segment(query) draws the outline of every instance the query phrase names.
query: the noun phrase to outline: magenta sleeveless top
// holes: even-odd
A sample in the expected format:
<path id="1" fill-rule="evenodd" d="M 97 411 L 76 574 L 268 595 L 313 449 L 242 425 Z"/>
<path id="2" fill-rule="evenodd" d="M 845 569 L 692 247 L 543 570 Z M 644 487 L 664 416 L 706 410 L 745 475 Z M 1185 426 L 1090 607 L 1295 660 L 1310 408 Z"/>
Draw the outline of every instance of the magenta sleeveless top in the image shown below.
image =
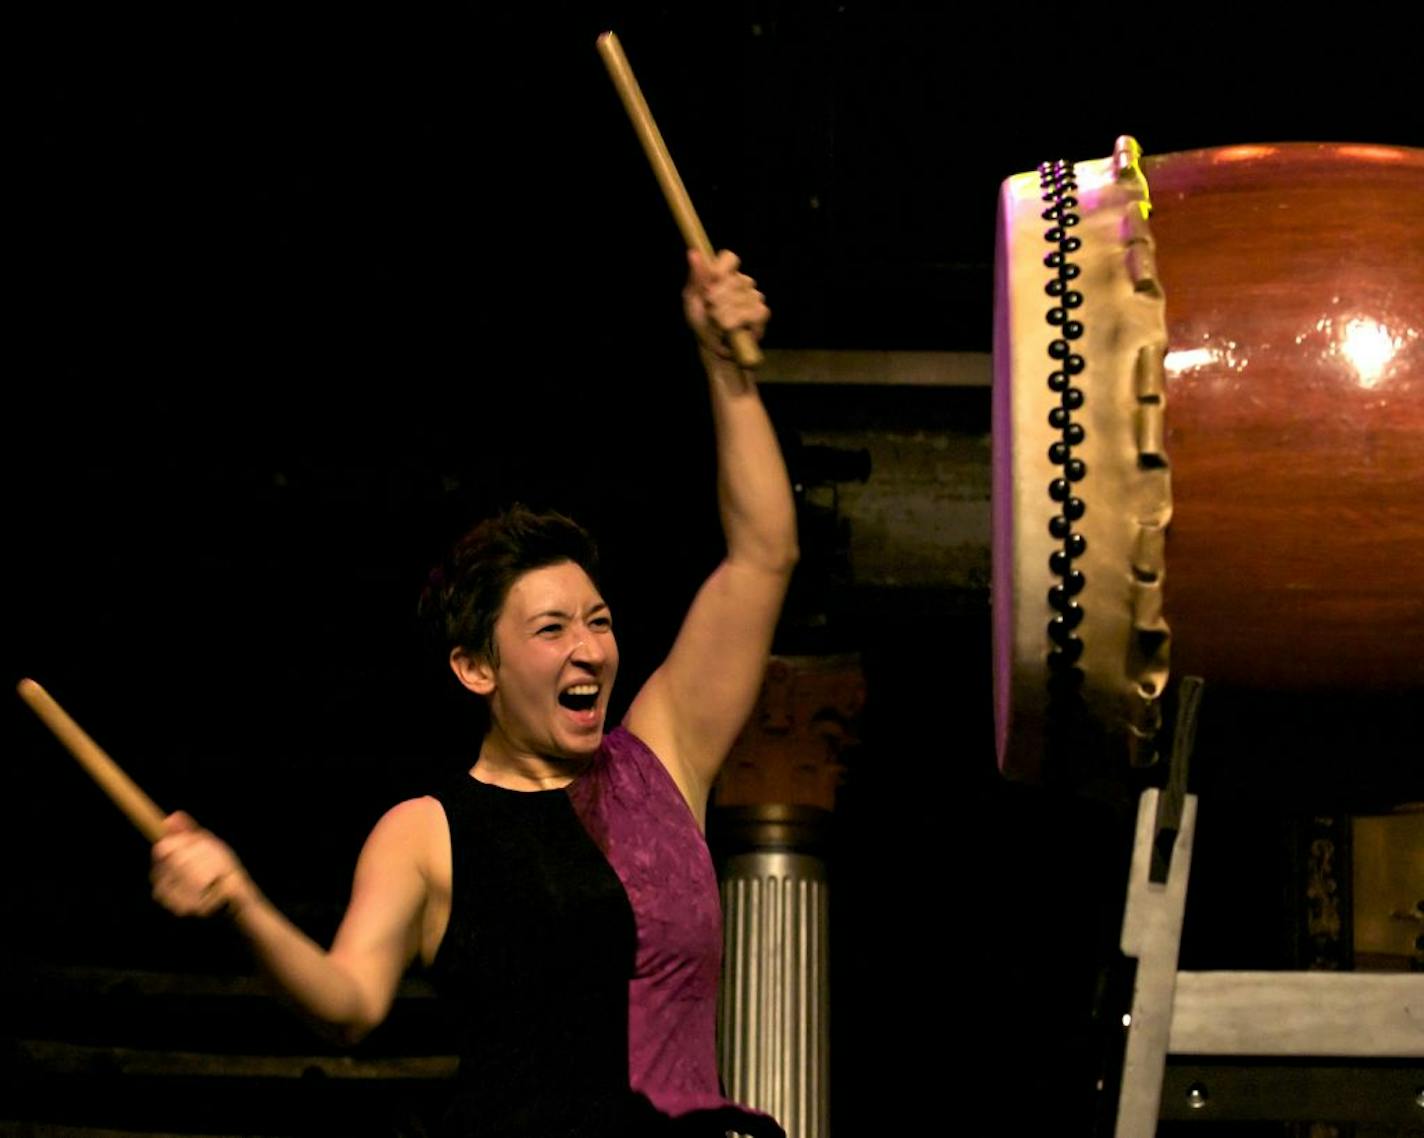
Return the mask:
<path id="1" fill-rule="evenodd" d="M 636 919 L 635 971 L 629 989 L 628 1047 L 630 1087 L 672 1118 L 698 1118 L 755 1138 L 784 1138 L 782 1129 L 768 1116 L 733 1103 L 722 1094 L 715 1054 L 716 1013 L 722 949 L 722 916 L 718 886 L 707 844 L 686 801 L 661 761 L 641 740 L 621 726 L 608 733 L 593 763 L 567 789 L 574 810 L 621 880 Z"/>

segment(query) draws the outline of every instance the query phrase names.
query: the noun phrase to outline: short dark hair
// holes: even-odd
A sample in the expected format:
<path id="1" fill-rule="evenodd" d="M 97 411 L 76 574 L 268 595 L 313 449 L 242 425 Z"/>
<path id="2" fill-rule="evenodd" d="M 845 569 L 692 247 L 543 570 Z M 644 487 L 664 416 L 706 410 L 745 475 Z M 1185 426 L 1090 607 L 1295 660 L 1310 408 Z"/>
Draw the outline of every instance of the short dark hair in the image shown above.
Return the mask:
<path id="1" fill-rule="evenodd" d="M 480 522 L 456 542 L 440 565 L 431 570 L 418 609 L 440 651 L 447 655 L 456 648 L 498 664 L 493 630 L 511 587 L 525 572 L 564 562 L 576 563 L 597 584 L 598 557 L 592 536 L 571 519 L 557 512 L 535 512 L 517 503 L 504 512 Z"/>

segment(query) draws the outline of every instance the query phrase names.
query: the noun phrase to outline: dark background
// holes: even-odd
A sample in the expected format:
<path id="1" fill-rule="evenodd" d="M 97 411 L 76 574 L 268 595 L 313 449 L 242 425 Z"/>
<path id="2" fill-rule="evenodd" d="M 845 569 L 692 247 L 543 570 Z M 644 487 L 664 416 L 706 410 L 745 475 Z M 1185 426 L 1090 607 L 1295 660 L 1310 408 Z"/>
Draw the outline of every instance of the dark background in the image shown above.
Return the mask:
<path id="1" fill-rule="evenodd" d="M 468 523 L 516 499 L 570 511 L 600 536 L 624 654 L 624 704 L 668 644 L 691 592 L 718 555 L 708 414 L 679 305 L 681 244 L 592 45 L 605 26 L 617 29 L 714 242 L 737 248 L 774 306 L 770 347 L 989 350 L 994 197 L 1000 180 L 1050 157 L 1104 157 L 1122 132 L 1154 151 L 1290 139 L 1421 143 L 1406 25 L 1356 6 L 1327 29 L 1299 13 L 1250 29 L 1196 7 L 1149 25 L 1123 13 L 999 9 L 892 15 L 869 3 L 717 5 L 579 5 L 418 15 L 297 14 L 243 7 L 31 20 L 13 38 L 22 66 L 11 189 L 13 332 L 3 417 L 9 558 L 1 638 L 7 675 L 43 681 L 164 806 L 184 806 L 232 840 L 263 883 L 320 936 L 330 932 L 360 840 L 386 805 L 469 763 L 475 742 L 438 669 L 422 655 L 412 611 L 427 568 Z M 825 602 L 815 631 L 793 603 L 780 648 L 862 652 L 870 695 L 837 834 L 836 1125 L 911 1119 L 996 1072 L 1016 1109 L 1091 1114 L 1094 990 L 1115 936 L 1124 857 L 1124 802 L 1001 784 L 992 757 L 987 598 L 982 588 L 857 593 L 853 578 L 826 585 L 814 546 L 796 588 Z M 174 927 L 147 907 L 143 845 L 13 700 L 3 716 L 11 807 L 5 899 L 14 959 L 199 970 L 242 967 L 221 937 Z M 1245 967 L 1275 958 L 1279 931 L 1262 927 L 1233 960 L 1225 944 L 1277 901 L 1266 870 L 1255 895 L 1236 864 L 1236 908 L 1197 918 L 1203 959 Z M 987 394 L 876 391 L 853 414 L 987 434 Z M 790 448 L 816 414 L 815 398 L 769 389 L 765 397 Z M 1401 793 L 1403 758 L 1371 784 L 1382 801 Z M 1239 799 L 1255 810 L 1278 785 L 1263 779 Z M 1415 730 L 1402 716 L 1386 750 Z"/>

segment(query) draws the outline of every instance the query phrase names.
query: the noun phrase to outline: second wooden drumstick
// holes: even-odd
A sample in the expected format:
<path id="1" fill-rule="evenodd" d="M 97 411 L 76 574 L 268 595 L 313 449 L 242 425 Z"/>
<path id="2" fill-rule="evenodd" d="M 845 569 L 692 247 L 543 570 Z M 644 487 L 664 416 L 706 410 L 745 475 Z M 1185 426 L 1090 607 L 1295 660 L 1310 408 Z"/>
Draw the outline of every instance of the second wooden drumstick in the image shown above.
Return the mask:
<path id="1" fill-rule="evenodd" d="M 615 33 L 609 30 L 598 37 L 597 47 L 685 241 L 688 247 L 698 252 L 709 265 L 714 259 L 714 251 L 687 192 Z M 744 368 L 755 368 L 762 363 L 763 357 L 752 334 L 744 328 L 731 330 L 728 336 L 736 362 Z"/>
<path id="2" fill-rule="evenodd" d="M 41 685 L 26 677 L 17 686 L 19 695 L 74 757 L 100 787 L 150 842 L 156 842 L 164 833 L 164 815 L 156 804 L 68 714 Z"/>

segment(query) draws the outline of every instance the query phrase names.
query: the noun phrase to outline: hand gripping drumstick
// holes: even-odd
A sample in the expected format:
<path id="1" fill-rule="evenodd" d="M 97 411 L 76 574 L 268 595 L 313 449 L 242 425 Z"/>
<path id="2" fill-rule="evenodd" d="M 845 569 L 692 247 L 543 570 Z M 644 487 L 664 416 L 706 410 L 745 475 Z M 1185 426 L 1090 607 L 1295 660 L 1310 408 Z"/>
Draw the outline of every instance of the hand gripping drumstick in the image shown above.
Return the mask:
<path id="1" fill-rule="evenodd" d="M 59 705 L 39 683 L 27 678 L 21 680 L 17 687 L 18 693 L 101 788 L 150 842 L 156 842 L 164 833 L 164 816 L 158 807 Z"/>
<path id="2" fill-rule="evenodd" d="M 653 118 L 615 32 L 607 31 L 598 38 L 597 47 L 688 247 L 697 251 L 710 266 L 714 258 L 714 251 Z M 743 327 L 729 331 L 728 337 L 737 363 L 744 368 L 756 368 L 764 361 L 753 335 Z"/>

